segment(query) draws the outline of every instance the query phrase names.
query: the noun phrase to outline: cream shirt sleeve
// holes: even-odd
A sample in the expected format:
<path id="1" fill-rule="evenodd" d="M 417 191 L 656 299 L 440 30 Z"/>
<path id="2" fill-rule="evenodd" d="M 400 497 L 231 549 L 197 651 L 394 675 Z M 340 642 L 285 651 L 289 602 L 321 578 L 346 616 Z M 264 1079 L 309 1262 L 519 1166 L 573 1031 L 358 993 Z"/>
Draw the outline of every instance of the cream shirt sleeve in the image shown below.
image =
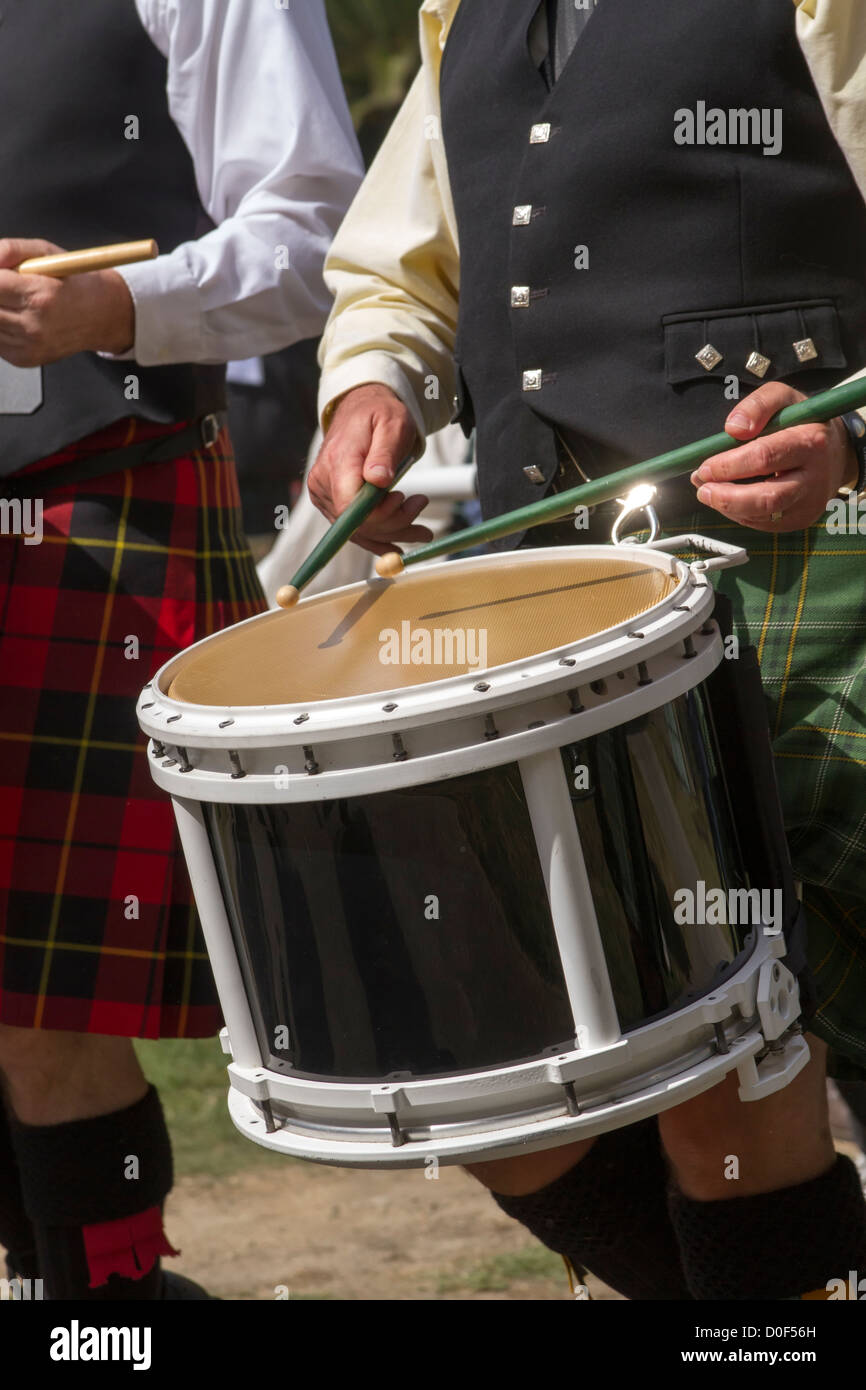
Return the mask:
<path id="1" fill-rule="evenodd" d="M 866 0 L 794 0 L 796 7 L 796 25 L 797 35 L 833 132 L 848 161 L 862 194 L 866 199 Z"/>
<path id="2" fill-rule="evenodd" d="M 459 260 L 438 110 L 438 75 L 425 67 L 418 75 L 341 228 L 326 261 L 325 280 L 336 301 L 319 352 L 323 371 L 319 400 L 324 427 L 338 398 L 353 388 L 372 381 L 387 384 L 407 405 L 422 436 L 446 425 L 452 416 L 456 377 L 454 358 L 459 286 Z"/>

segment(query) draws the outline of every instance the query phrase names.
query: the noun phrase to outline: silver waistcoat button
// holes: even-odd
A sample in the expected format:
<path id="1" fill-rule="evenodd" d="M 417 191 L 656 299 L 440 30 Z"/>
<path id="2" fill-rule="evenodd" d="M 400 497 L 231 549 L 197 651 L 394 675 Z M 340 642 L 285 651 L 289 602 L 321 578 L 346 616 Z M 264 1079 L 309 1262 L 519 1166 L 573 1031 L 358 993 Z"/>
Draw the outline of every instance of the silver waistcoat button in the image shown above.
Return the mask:
<path id="1" fill-rule="evenodd" d="M 723 355 L 710 343 L 706 343 L 695 356 L 697 361 L 708 371 L 710 371 L 723 360 Z"/>
<path id="2" fill-rule="evenodd" d="M 799 362 L 803 363 L 814 360 L 820 355 L 815 342 L 810 336 L 794 343 L 793 345 L 795 353 Z"/>
<path id="3" fill-rule="evenodd" d="M 756 351 L 752 351 L 745 364 L 747 370 L 760 379 L 763 379 L 772 364 L 771 359 Z"/>

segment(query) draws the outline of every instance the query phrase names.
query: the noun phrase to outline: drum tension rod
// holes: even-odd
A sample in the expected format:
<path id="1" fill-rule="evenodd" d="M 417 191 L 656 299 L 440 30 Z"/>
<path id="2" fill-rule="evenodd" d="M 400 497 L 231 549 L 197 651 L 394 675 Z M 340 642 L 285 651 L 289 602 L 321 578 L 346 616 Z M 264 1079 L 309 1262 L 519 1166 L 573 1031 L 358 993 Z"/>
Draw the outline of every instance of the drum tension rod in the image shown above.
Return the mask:
<path id="1" fill-rule="evenodd" d="M 396 733 L 392 735 L 392 743 L 394 751 L 392 755 L 393 759 L 397 761 L 405 761 L 409 758 L 409 754 L 404 745 L 401 736 Z"/>
<path id="2" fill-rule="evenodd" d="M 305 759 L 305 770 L 308 775 L 315 775 L 319 770 L 319 764 L 315 757 L 314 749 L 310 746 L 303 746 L 303 752 Z"/>
<path id="3" fill-rule="evenodd" d="M 690 635 L 683 640 L 684 658 L 687 659 L 693 658 L 697 655 L 692 636 Z"/>
<path id="4" fill-rule="evenodd" d="M 725 1055 L 730 1051 L 730 1045 L 726 1036 L 723 1023 L 717 1021 L 714 1025 L 716 1050 L 718 1054 Z"/>
<path id="5" fill-rule="evenodd" d="M 485 728 L 484 736 L 486 740 L 492 740 L 500 737 L 500 733 L 491 714 L 488 714 L 485 718 L 484 730 Z"/>
<path id="6" fill-rule="evenodd" d="M 637 667 L 638 673 L 638 685 L 642 687 L 652 683 L 652 678 L 649 674 L 646 662 L 639 662 Z"/>
<path id="7" fill-rule="evenodd" d="M 604 678 L 590 682 L 590 688 L 596 695 L 607 695 L 607 684 Z"/>
<path id="8" fill-rule="evenodd" d="M 154 739 L 153 746 L 153 753 L 155 758 L 161 758 L 165 756 L 165 745 L 161 742 Z"/>
<path id="9" fill-rule="evenodd" d="M 259 1100 L 258 1104 L 264 1117 L 266 1132 L 271 1133 L 275 1132 L 278 1127 L 273 1114 L 272 1104 L 270 1098 Z"/>
<path id="10" fill-rule="evenodd" d="M 571 1116 L 578 1116 L 580 1113 L 580 1105 L 577 1099 L 574 1080 L 561 1083 L 564 1094 L 567 1112 Z"/>
<path id="11" fill-rule="evenodd" d="M 239 753 L 231 749 L 229 752 L 229 758 L 234 770 L 231 774 L 231 780 L 237 780 L 242 779 L 247 775 L 241 764 Z"/>
<path id="12" fill-rule="evenodd" d="M 573 714 L 578 714 L 584 712 L 584 706 L 582 702 L 579 687 L 576 687 L 568 692 L 570 711 Z"/>
<path id="13" fill-rule="evenodd" d="M 178 746 L 177 749 L 181 759 L 179 769 L 180 773 L 187 773 L 193 770 L 192 764 L 189 761 L 186 748 Z"/>
<path id="14" fill-rule="evenodd" d="M 387 1115 L 391 1137 L 392 1147 L 398 1147 L 406 1144 L 406 1137 L 401 1130 L 396 1115 L 392 1112 L 388 1112 Z"/>

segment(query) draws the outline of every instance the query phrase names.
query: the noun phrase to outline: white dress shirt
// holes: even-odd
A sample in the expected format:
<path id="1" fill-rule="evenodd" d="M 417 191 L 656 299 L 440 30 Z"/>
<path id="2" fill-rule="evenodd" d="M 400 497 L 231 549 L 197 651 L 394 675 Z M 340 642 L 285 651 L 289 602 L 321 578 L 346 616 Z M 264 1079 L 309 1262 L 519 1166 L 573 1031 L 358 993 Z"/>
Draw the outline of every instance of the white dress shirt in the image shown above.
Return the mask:
<path id="1" fill-rule="evenodd" d="M 167 61 L 167 107 L 191 155 L 200 199 L 217 228 L 153 261 L 121 269 L 136 309 L 135 343 L 128 356 L 146 367 L 181 362 L 217 363 L 267 353 L 320 333 L 332 303 L 321 273 L 325 254 L 361 179 L 362 164 L 339 75 L 322 0 L 291 0 L 286 9 L 272 0 L 134 0 L 143 26 Z"/>

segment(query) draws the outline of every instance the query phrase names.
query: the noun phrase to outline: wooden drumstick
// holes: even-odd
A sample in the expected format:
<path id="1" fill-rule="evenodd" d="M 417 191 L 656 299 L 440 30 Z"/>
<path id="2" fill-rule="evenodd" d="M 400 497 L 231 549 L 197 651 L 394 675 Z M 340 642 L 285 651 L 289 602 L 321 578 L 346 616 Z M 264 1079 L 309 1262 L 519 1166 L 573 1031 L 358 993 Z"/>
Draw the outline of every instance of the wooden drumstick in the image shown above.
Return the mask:
<path id="1" fill-rule="evenodd" d="M 568 516 L 578 506 L 594 506 L 625 494 L 638 483 L 657 483 L 691 472 L 708 458 L 741 446 L 745 442 L 721 432 L 582 485 L 424 545 L 404 556 L 391 551 L 377 560 L 375 568 L 380 577 L 394 578 L 409 566 L 444 555 L 455 553 Z M 849 412 L 866 407 L 866 376 L 814 396 L 783 409 L 769 423 L 761 436 L 804 424 L 824 422 Z"/>
<path id="2" fill-rule="evenodd" d="M 112 268 L 156 258 L 159 253 L 156 241 L 152 239 L 136 241 L 83 249 L 79 251 L 56 253 L 23 261 L 16 268 L 19 274 L 37 274 L 62 279 L 73 275 Z"/>
<path id="3" fill-rule="evenodd" d="M 276 602 L 280 607 L 288 609 L 296 606 L 302 590 L 338 552 L 388 494 L 391 489 L 365 482 L 349 506 L 332 524 L 326 533 L 297 571 L 289 584 L 281 587 L 276 594 Z M 395 474 L 392 488 L 415 460 L 411 456 L 402 461 Z"/>

